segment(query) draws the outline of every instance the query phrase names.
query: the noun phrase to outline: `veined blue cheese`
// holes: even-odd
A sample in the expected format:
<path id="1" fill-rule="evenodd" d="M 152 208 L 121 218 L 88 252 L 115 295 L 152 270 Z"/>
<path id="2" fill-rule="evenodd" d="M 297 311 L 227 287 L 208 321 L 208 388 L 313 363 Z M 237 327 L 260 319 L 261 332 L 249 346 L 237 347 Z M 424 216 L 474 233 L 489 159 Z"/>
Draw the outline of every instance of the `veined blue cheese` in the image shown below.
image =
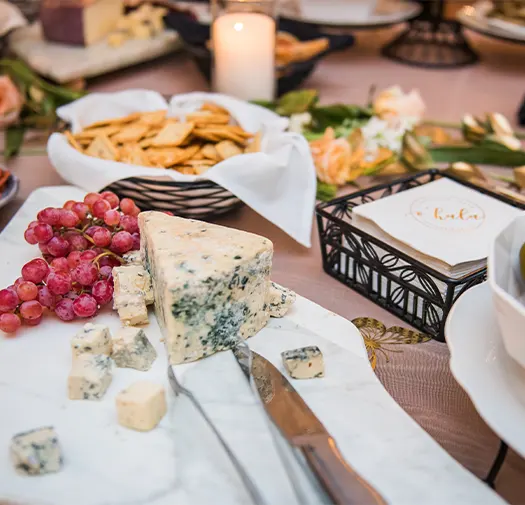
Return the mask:
<path id="1" fill-rule="evenodd" d="M 58 472 L 62 466 L 62 456 L 57 435 L 55 431 L 52 427 L 43 427 L 15 435 L 12 439 L 10 447 L 11 460 L 17 472 L 26 475 L 35 475 Z"/>
<path id="2" fill-rule="evenodd" d="M 123 257 L 124 260 L 126 265 L 137 265 L 142 266 L 142 259 L 140 251 L 131 251 L 129 252 L 124 254 Z"/>
<path id="3" fill-rule="evenodd" d="M 68 393 L 70 399 L 97 400 L 103 397 L 112 380 L 112 359 L 104 355 L 81 354 L 73 362 L 72 368 L 68 380 Z"/>
<path id="4" fill-rule="evenodd" d="M 99 324 L 87 323 L 73 338 L 71 341 L 71 345 L 73 356 L 76 357 L 82 354 L 104 354 L 109 356 L 111 353 L 111 338 L 108 326 Z"/>
<path id="5" fill-rule="evenodd" d="M 132 368 L 143 371 L 146 371 L 150 369 L 157 356 L 156 351 L 146 336 L 143 330 L 139 328 L 127 327 L 119 330 L 112 339 L 112 357 L 117 367 L 124 368 Z"/>
<path id="6" fill-rule="evenodd" d="M 131 264 L 112 268 L 112 272 L 114 281 L 114 298 L 117 298 L 122 295 L 138 295 L 142 296 L 146 305 L 152 304 L 154 300 L 150 275 L 141 264 Z"/>
<path id="7" fill-rule="evenodd" d="M 270 316 L 277 318 L 283 317 L 288 311 L 291 305 L 295 302 L 296 294 L 292 291 L 274 282 L 271 282 L 267 302 L 269 306 Z"/>
<path id="8" fill-rule="evenodd" d="M 198 221 L 174 217 L 158 212 L 144 212 L 139 215 L 139 224 L 141 231 L 141 253 L 152 279 L 157 318 L 163 331 L 170 363 L 175 364 L 193 361 L 230 347 L 239 336 L 244 339 L 252 336 L 265 326 L 270 316 L 270 311 L 267 301 L 270 284 L 269 278 L 273 253 L 273 244 L 267 239 L 257 235 Z"/>
<path id="9" fill-rule="evenodd" d="M 311 346 L 307 347 L 285 351 L 281 353 L 283 364 L 286 370 L 291 377 L 297 379 L 304 379 L 315 378 L 324 376 L 324 363 L 323 356 L 320 350 L 317 346 Z"/>

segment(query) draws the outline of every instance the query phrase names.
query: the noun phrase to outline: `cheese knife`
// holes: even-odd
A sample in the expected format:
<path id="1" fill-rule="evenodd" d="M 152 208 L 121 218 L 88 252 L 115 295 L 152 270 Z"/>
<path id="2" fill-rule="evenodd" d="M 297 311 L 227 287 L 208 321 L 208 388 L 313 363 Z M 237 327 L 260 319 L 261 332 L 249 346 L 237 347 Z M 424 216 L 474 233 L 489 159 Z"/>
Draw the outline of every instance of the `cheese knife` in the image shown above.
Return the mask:
<path id="1" fill-rule="evenodd" d="M 238 341 L 232 351 L 246 376 L 251 378 L 268 415 L 292 447 L 300 451 L 335 505 L 386 505 L 385 501 L 379 493 L 350 467 L 341 454 L 334 440 L 323 425 L 288 381 L 273 364 L 255 352 L 251 351 L 245 342 Z"/>

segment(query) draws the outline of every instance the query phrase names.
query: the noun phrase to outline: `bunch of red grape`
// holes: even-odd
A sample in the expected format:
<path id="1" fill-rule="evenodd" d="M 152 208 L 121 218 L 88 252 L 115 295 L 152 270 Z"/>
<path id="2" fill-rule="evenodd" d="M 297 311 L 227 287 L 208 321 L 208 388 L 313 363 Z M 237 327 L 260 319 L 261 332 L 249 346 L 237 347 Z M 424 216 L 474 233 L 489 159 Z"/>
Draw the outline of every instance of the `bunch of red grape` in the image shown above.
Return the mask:
<path id="1" fill-rule="evenodd" d="M 22 268 L 21 275 L 14 284 L 0 291 L 0 330 L 12 334 L 24 323 L 31 326 L 39 325 L 45 310 L 53 312 L 63 321 L 94 316 L 99 308 L 113 300 L 112 268 L 123 263 L 122 255 L 130 251 L 139 249 L 140 237 L 137 216 L 141 211 L 130 198 L 120 200 L 113 192 L 105 191 L 100 194 L 88 192 L 83 202 L 67 201 L 62 208 L 45 208 L 38 213 L 37 220 L 30 223 L 24 235 L 26 242 L 39 246 L 44 258 L 33 259 Z"/>

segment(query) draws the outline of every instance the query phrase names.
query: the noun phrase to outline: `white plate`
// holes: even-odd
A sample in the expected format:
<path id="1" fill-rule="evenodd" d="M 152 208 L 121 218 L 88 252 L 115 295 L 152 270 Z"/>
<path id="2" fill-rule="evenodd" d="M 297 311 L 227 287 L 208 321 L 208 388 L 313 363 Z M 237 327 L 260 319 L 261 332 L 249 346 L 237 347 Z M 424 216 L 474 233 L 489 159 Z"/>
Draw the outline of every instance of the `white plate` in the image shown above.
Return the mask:
<path id="1" fill-rule="evenodd" d="M 448 317 L 445 329 L 445 334 L 451 355 L 450 367 L 455 378 L 469 396 L 480 415 L 495 432 L 511 447 L 525 458 L 525 371 L 506 353 L 497 322 L 490 288 L 487 282 L 470 289 L 460 297 L 453 307 Z"/>
<path id="2" fill-rule="evenodd" d="M 285 16 L 291 19 L 308 23 L 330 26 L 349 26 L 362 27 L 382 25 L 389 25 L 403 22 L 413 18 L 421 12 L 421 6 L 415 2 L 392 1 L 381 2 L 381 11 L 376 13 L 371 9 L 366 7 L 372 2 L 343 2 L 336 0 L 328 0 L 321 2 L 305 2 L 301 5 L 301 15 L 291 15 Z"/>
<path id="3" fill-rule="evenodd" d="M 491 7 L 491 2 L 483 0 L 472 5 L 465 6 L 458 12 L 457 17 L 458 21 L 468 28 L 486 35 L 502 38 L 518 42 L 525 42 L 525 28 L 515 24 L 501 20 L 488 18 L 487 14 Z"/>

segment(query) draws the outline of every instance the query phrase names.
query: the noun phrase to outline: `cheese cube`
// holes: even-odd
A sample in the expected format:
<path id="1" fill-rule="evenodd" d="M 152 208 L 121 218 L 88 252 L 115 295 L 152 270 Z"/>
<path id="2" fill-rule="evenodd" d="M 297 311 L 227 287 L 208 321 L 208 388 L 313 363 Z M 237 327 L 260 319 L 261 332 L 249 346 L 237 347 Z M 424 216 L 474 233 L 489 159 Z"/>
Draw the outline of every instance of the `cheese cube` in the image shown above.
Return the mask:
<path id="1" fill-rule="evenodd" d="M 103 397 L 112 380 L 112 360 L 108 356 L 102 355 L 81 354 L 73 361 L 73 365 L 68 380 L 68 390 L 70 399 L 97 400 Z"/>
<path id="2" fill-rule="evenodd" d="M 306 347 L 282 352 L 281 354 L 284 366 L 289 375 L 293 378 L 298 379 L 304 379 L 315 378 L 324 376 L 324 362 L 322 354 L 320 350 L 317 346 Z"/>
<path id="3" fill-rule="evenodd" d="M 140 251 L 134 250 L 136 251 L 131 251 L 123 255 L 123 259 L 125 260 L 125 264 L 127 265 L 131 265 L 142 266 L 143 263 Z"/>
<path id="4" fill-rule="evenodd" d="M 143 371 L 146 371 L 150 369 L 157 356 L 156 351 L 146 336 L 143 330 L 138 328 L 127 327 L 119 330 L 114 337 L 112 341 L 113 352 L 112 357 L 117 367 L 126 368 L 132 368 Z"/>
<path id="5" fill-rule="evenodd" d="M 148 272 L 144 269 L 142 265 L 137 264 L 113 267 L 112 273 L 114 281 L 114 299 L 117 300 L 120 296 L 133 295 L 138 295 L 142 296 L 146 305 L 152 304 L 154 300 L 151 277 Z"/>
<path id="6" fill-rule="evenodd" d="M 147 307 L 143 296 L 135 294 L 136 295 L 121 295 L 117 298 L 114 298 L 114 309 L 118 310 L 119 317 L 123 325 L 128 326 L 144 325 L 149 323 Z"/>
<path id="7" fill-rule="evenodd" d="M 83 329 L 76 334 L 71 341 L 71 345 L 73 356 L 77 357 L 82 354 L 86 353 L 91 354 L 104 354 L 109 356 L 111 353 L 111 338 L 108 326 L 98 324 L 88 323 L 84 325 Z"/>
<path id="8" fill-rule="evenodd" d="M 270 315 L 267 300 L 273 248 L 269 240 L 253 234 L 193 220 L 174 217 L 158 212 L 143 212 L 138 216 L 141 233 L 141 250 L 144 263 L 152 278 L 157 318 L 163 332 L 170 363 L 175 364 L 193 361 L 231 347 L 238 337 L 245 339 L 254 335 L 267 324 Z"/>
<path id="9" fill-rule="evenodd" d="M 295 302 L 296 294 L 290 290 L 273 282 L 271 282 L 268 295 L 267 302 L 269 306 L 270 316 L 278 318 L 283 316 L 287 313 L 290 306 Z"/>
<path id="10" fill-rule="evenodd" d="M 142 381 L 134 384 L 117 395 L 116 402 L 118 421 L 120 425 L 139 431 L 148 431 L 154 429 L 165 414 L 167 410 L 164 387 L 150 382 Z"/>
<path id="11" fill-rule="evenodd" d="M 43 427 L 15 435 L 12 439 L 10 448 L 11 460 L 17 472 L 26 475 L 34 475 L 58 472 L 62 466 L 62 457 L 57 435 L 53 427 Z"/>

